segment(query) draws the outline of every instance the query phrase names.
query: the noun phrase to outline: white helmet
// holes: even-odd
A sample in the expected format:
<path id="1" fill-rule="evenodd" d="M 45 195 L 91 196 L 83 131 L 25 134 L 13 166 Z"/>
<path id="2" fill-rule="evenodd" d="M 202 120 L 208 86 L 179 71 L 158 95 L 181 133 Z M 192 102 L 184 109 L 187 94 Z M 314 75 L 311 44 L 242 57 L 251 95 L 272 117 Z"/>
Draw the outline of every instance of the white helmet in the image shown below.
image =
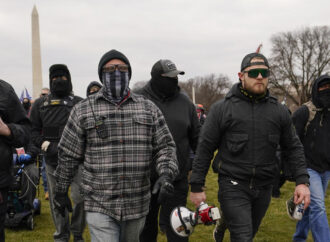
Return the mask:
<path id="1" fill-rule="evenodd" d="M 171 214 L 170 219 L 171 226 L 176 234 L 182 237 L 187 237 L 192 234 L 194 227 L 197 223 L 197 219 L 196 218 L 195 213 L 184 207 L 178 207 L 173 210 Z"/>

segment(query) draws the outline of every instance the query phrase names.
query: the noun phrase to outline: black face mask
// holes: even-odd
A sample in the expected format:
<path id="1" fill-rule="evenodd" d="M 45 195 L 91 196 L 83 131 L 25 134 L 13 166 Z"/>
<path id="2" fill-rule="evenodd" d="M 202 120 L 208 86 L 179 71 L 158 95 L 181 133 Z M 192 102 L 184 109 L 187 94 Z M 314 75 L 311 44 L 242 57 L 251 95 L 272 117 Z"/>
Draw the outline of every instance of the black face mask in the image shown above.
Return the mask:
<path id="1" fill-rule="evenodd" d="M 318 96 L 320 102 L 323 107 L 329 108 L 330 106 L 330 89 L 325 89 L 327 90 L 319 91 Z"/>
<path id="2" fill-rule="evenodd" d="M 71 86 L 69 81 L 68 80 L 64 80 L 60 77 L 57 77 L 57 78 L 51 81 L 51 93 L 55 94 L 57 96 L 62 97 L 70 95 L 71 90 Z"/>
<path id="3" fill-rule="evenodd" d="M 156 76 L 158 77 L 152 77 L 151 82 L 151 84 L 152 88 L 156 90 L 156 92 L 160 93 L 164 96 L 166 97 L 170 97 L 177 93 L 178 89 L 178 80 L 177 78 L 173 78 L 161 76 Z"/>
<path id="4" fill-rule="evenodd" d="M 24 101 L 23 106 L 25 110 L 29 110 L 29 109 L 31 105 L 31 103 L 29 102 L 25 103 Z"/>

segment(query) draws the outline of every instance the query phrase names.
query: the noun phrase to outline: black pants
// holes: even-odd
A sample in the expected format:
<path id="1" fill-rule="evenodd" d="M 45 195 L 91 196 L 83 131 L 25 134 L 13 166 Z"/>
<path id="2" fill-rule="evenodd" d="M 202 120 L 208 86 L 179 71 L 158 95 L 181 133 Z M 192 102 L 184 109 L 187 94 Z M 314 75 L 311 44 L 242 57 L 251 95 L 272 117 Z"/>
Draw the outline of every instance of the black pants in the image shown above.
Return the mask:
<path id="1" fill-rule="evenodd" d="M 186 206 L 188 190 L 188 183 L 187 179 L 181 179 L 183 180 L 173 182 L 174 189 L 175 189 L 173 197 L 162 204 L 161 205 L 157 203 L 158 194 L 152 195 L 150 204 L 150 208 L 149 213 L 146 218 L 145 226 L 140 236 L 140 242 L 156 242 L 158 233 L 158 214 L 160 208 L 159 223 L 162 230 L 166 233 L 167 239 L 170 242 L 187 242 L 188 238 L 178 236 L 174 232 L 170 225 L 170 215 L 173 209 L 178 206 Z"/>
<path id="2" fill-rule="evenodd" d="M 242 184 L 234 179 L 226 178 L 219 178 L 219 192 L 218 196 L 222 211 L 230 233 L 231 242 L 252 242 L 252 241 L 267 210 L 271 199 L 272 189 L 271 185 L 267 187 L 258 189 L 254 188 L 250 189 L 248 184 Z"/>
<path id="3" fill-rule="evenodd" d="M 0 242 L 4 242 L 5 240 L 5 236 L 4 225 L 6 216 L 7 208 L 8 190 L 9 189 L 0 189 Z"/>

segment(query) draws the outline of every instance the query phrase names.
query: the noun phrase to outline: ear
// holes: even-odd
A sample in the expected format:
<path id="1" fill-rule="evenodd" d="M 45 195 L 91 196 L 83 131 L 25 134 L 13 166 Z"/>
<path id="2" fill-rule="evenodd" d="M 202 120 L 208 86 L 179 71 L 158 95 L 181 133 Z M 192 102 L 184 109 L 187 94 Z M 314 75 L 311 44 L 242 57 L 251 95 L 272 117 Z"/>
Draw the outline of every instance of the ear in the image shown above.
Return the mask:
<path id="1" fill-rule="evenodd" d="M 242 72 L 238 72 L 238 76 L 240 80 L 240 81 L 244 80 L 244 73 Z"/>

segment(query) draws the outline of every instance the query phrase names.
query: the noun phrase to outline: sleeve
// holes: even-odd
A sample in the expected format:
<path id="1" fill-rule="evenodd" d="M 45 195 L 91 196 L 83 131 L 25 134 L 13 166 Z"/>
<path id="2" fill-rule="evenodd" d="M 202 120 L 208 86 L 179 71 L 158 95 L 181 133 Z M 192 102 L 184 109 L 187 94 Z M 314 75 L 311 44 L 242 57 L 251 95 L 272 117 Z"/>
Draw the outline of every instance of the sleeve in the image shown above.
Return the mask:
<path id="1" fill-rule="evenodd" d="M 305 133 L 305 127 L 307 123 L 309 116 L 309 111 L 307 107 L 308 106 L 303 105 L 299 108 L 293 113 L 292 120 L 296 130 L 296 132 L 301 141 L 303 140 L 303 137 Z"/>
<path id="2" fill-rule="evenodd" d="M 289 162 L 289 167 L 293 168 L 294 177 L 296 181 L 296 185 L 307 183 L 309 182 L 309 177 L 307 171 L 305 158 L 304 151 L 303 147 L 296 133 L 296 130 L 294 126 L 291 118 L 288 112 L 283 112 L 283 120 L 281 136 L 280 143 L 281 147 L 284 151 L 287 157 L 286 162 Z"/>
<path id="3" fill-rule="evenodd" d="M 198 142 L 198 140 L 201 128 L 201 125 L 198 119 L 195 107 L 192 103 L 192 108 L 191 115 L 190 120 L 191 118 L 191 126 L 189 132 L 189 141 L 191 149 L 192 149 L 195 153 L 197 148 Z"/>
<path id="4" fill-rule="evenodd" d="M 197 151 L 192 167 L 192 174 L 190 179 L 191 189 L 192 192 L 202 192 L 202 187 L 205 183 L 205 178 L 209 169 L 209 167 L 215 151 L 220 145 L 221 136 L 222 136 L 221 122 L 223 114 L 222 112 L 223 106 L 223 102 L 217 103 L 212 106 L 208 116 L 202 128 L 202 131 L 199 139 Z"/>
<path id="5" fill-rule="evenodd" d="M 175 143 L 169 129 L 167 125 L 164 117 L 160 110 L 153 104 L 154 110 L 154 129 L 152 141 L 153 145 L 153 160 L 155 160 L 156 166 L 156 170 L 159 176 L 163 175 L 165 174 L 169 176 L 174 180 L 176 176 L 177 176 L 179 172 L 178 163 L 176 155 L 176 148 Z"/>
<path id="6" fill-rule="evenodd" d="M 9 143 L 12 147 L 20 147 L 24 146 L 29 143 L 30 135 L 31 124 L 13 88 L 9 85 L 9 90 L 7 98 L 8 102 L 8 108 L 6 114 L 8 120 L 4 120 L 11 131 L 11 135 L 8 137 L 4 137 L 5 142 Z"/>
<path id="7" fill-rule="evenodd" d="M 56 186 L 55 191 L 57 192 L 66 193 L 78 168 L 79 163 L 82 163 L 84 159 L 86 136 L 85 128 L 81 127 L 79 116 L 77 109 L 77 105 L 73 107 L 71 112 L 67 123 L 64 129 L 58 148 L 58 154 L 59 158 L 58 163 L 55 174 L 56 180 Z"/>

